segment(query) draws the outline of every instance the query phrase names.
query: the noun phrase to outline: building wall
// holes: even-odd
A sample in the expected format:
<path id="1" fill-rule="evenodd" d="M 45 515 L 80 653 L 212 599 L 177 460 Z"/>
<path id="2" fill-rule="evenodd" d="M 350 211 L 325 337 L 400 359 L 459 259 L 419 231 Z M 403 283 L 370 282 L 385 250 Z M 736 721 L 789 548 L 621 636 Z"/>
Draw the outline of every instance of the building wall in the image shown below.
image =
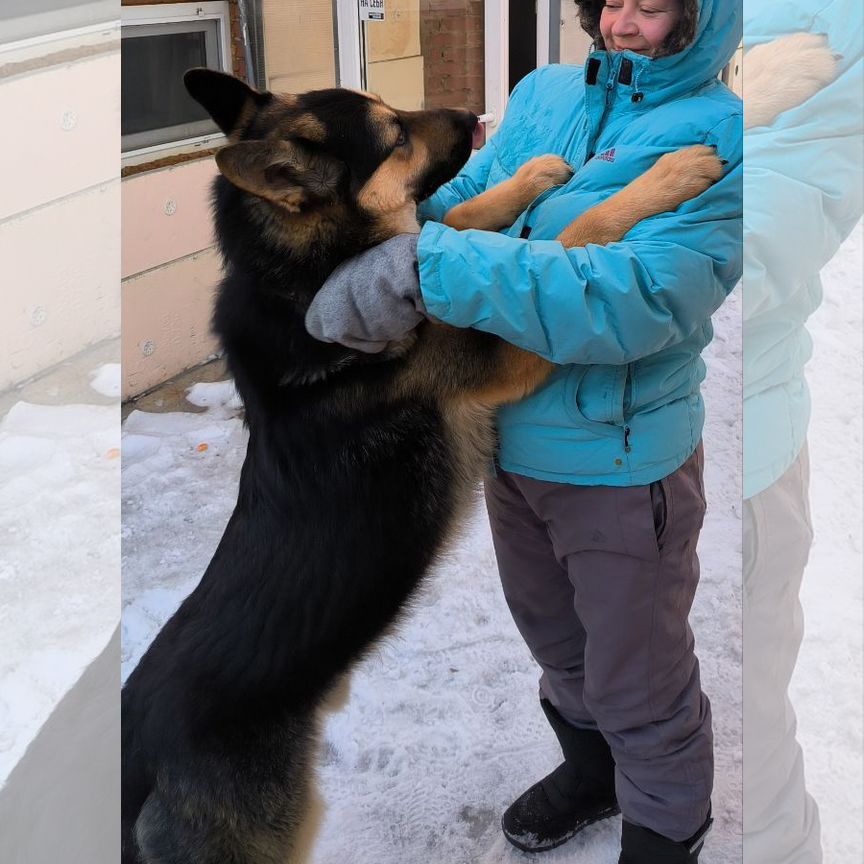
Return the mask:
<path id="1" fill-rule="evenodd" d="M 591 49 L 591 39 L 582 28 L 579 22 L 578 9 L 574 3 L 562 2 L 561 7 L 560 61 L 562 64 L 583 65 Z"/>
<path id="2" fill-rule="evenodd" d="M 180 158 L 165 167 L 159 162 L 137 166 L 122 182 L 122 394 L 124 400 L 141 394 L 176 375 L 211 358 L 219 348 L 210 328 L 211 308 L 220 276 L 220 263 L 214 247 L 210 209 L 210 186 L 217 172 L 212 154 L 191 161 Z M 247 75 L 238 1 L 229 0 L 230 34 L 233 73 L 242 78 Z M 170 5 L 177 0 L 123 0 L 122 6 Z"/>
<path id="3" fill-rule="evenodd" d="M 210 157 L 130 177 L 123 181 L 122 204 L 122 230 L 123 398 L 138 395 L 186 369 L 205 361 L 217 351 L 218 347 L 209 325 L 214 293 L 220 277 L 219 261 L 214 246 L 209 201 L 210 186 L 217 172 L 214 159 Z"/>
<path id="4" fill-rule="evenodd" d="M 336 86 L 337 81 L 332 0 L 264 0 L 262 11 L 264 22 L 265 64 L 268 88 L 278 92 L 299 92 Z"/>
<path id="5" fill-rule="evenodd" d="M 120 265 L 118 234 L 120 189 L 117 150 L 119 139 L 119 31 L 108 24 L 103 33 L 57 41 L 44 49 L 0 52 L 0 115 L 17 119 L 4 136 L 5 157 L 0 168 L 0 255 L 5 314 L 0 320 L 0 390 L 17 385 L 98 342 L 119 335 L 120 315 L 118 286 Z"/>
<path id="6" fill-rule="evenodd" d="M 484 3 L 480 0 L 420 0 L 421 16 L 420 36 L 422 53 L 425 62 L 424 81 L 427 108 L 466 107 L 479 114 L 485 112 L 484 35 Z"/>

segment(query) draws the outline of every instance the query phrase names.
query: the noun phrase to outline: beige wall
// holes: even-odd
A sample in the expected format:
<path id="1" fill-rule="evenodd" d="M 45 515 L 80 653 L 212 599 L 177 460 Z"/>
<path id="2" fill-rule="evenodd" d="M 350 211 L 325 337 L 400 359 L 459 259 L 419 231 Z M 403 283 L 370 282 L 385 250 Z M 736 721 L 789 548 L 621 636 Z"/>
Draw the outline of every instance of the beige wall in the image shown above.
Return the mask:
<path id="1" fill-rule="evenodd" d="M 8 125 L 0 174 L 0 253 L 4 315 L 0 320 L 0 390 L 19 384 L 86 348 L 120 333 L 119 277 L 119 32 L 106 28 L 106 33 L 54 43 L 39 56 L 39 50 L 0 54 L 0 117 L 17 119 Z"/>
<path id="2" fill-rule="evenodd" d="M 566 2 L 561 4 L 561 14 L 562 24 L 560 38 L 560 62 L 564 64 L 583 65 L 591 49 L 591 40 L 581 27 L 576 6 L 572 3 Z"/>
<path id="3" fill-rule="evenodd" d="M 367 84 L 370 91 L 378 94 L 387 103 L 406 110 L 416 110 L 424 107 L 424 60 L 421 55 L 420 34 L 420 0 L 389 0 L 386 9 L 386 19 L 382 22 L 370 22 L 366 25 L 367 43 Z"/>
<path id="4" fill-rule="evenodd" d="M 334 31 L 331 0 L 264 0 L 263 7 L 266 76 L 268 88 L 278 92 L 299 92 L 336 86 L 336 69 Z"/>

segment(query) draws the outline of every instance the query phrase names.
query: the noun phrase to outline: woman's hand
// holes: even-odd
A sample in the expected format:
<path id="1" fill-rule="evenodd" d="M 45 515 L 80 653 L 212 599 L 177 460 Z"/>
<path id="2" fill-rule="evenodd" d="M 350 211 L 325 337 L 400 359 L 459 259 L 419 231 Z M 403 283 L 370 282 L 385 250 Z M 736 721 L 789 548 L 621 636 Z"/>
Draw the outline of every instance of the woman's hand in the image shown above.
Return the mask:
<path id="1" fill-rule="evenodd" d="M 422 298 L 417 267 L 417 234 L 401 234 L 367 250 L 337 267 L 314 297 L 305 317 L 306 330 L 316 339 L 326 342 L 335 342 L 366 353 L 379 353 L 406 338 L 425 317 L 425 308 Z"/>

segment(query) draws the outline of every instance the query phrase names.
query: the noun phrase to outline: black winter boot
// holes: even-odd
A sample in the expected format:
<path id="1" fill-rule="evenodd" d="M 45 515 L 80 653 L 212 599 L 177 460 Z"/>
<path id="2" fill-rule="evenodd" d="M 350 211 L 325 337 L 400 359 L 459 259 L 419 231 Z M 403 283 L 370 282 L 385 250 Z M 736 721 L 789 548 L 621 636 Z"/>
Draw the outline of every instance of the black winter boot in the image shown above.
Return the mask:
<path id="1" fill-rule="evenodd" d="M 624 821 L 622 831 L 622 850 L 618 864 L 698 864 L 698 857 L 713 821 L 710 815 L 701 828 L 688 840 L 681 842 L 676 842 L 648 829 Z"/>
<path id="2" fill-rule="evenodd" d="M 577 729 L 568 724 L 547 700 L 541 698 L 541 706 L 560 743 L 565 760 L 558 768 L 527 790 L 507 809 L 502 818 L 502 829 L 508 841 L 521 850 L 528 852 L 542 852 L 560 846 L 589 824 L 619 813 L 614 787 L 614 762 L 608 745 L 599 731 Z"/>

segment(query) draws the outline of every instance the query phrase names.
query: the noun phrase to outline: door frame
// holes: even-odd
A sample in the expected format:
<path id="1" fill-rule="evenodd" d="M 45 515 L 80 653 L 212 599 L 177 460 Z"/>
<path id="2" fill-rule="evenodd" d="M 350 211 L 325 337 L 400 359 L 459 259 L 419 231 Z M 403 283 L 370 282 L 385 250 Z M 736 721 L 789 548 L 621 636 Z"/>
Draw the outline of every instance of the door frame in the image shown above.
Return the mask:
<path id="1" fill-rule="evenodd" d="M 490 116 L 486 123 L 489 136 L 493 134 L 503 116 L 509 94 L 508 81 L 509 68 L 507 54 L 509 17 L 507 0 L 484 0 L 485 112 Z M 334 13 L 336 24 L 339 86 L 365 90 L 363 33 L 359 18 L 358 0 L 334 0 Z M 550 0 L 537 0 L 542 5 Z"/>

